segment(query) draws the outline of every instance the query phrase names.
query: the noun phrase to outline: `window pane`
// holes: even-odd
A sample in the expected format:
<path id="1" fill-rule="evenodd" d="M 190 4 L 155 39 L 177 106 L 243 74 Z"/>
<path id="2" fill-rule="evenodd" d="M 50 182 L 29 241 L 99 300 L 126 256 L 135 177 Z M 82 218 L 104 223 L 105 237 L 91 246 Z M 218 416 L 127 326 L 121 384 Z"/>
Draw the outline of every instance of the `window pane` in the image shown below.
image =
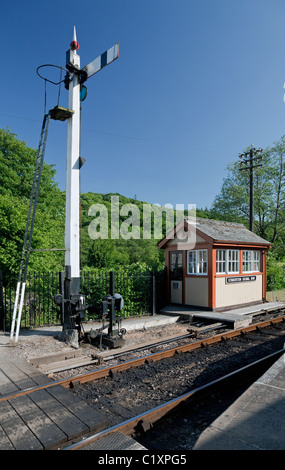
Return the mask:
<path id="1" fill-rule="evenodd" d="M 258 272 L 260 269 L 260 253 L 259 251 L 245 250 L 243 252 L 243 271 L 246 272 Z"/>
<path id="2" fill-rule="evenodd" d="M 248 251 L 245 251 L 244 249 L 243 254 L 243 271 L 245 272 L 249 271 L 248 266 Z"/>
<path id="3" fill-rule="evenodd" d="M 191 273 L 195 273 L 195 267 L 193 263 L 189 263 L 189 267 L 188 272 Z"/>
<path id="4" fill-rule="evenodd" d="M 256 251 L 254 253 L 254 271 L 260 271 L 260 252 Z"/>
<path id="5" fill-rule="evenodd" d="M 239 250 L 228 250 L 228 272 L 231 273 L 235 273 L 239 272 Z"/>
<path id="6" fill-rule="evenodd" d="M 189 251 L 188 254 L 188 273 L 193 274 L 195 274 L 195 261 L 196 255 L 195 251 Z"/>
<path id="7" fill-rule="evenodd" d="M 202 253 L 202 264 L 201 269 L 202 267 L 201 273 L 206 274 L 207 274 L 207 250 L 203 250 Z"/>
<path id="8" fill-rule="evenodd" d="M 170 255 L 170 279 L 175 280 L 182 280 L 183 276 L 183 256 L 181 252 L 171 252 Z"/>
<path id="9" fill-rule="evenodd" d="M 239 273 L 240 268 L 239 267 L 239 250 L 217 250 L 216 253 L 216 272 L 219 273 L 223 274 L 230 273 Z"/>
<path id="10" fill-rule="evenodd" d="M 188 274 L 207 274 L 207 250 L 190 250 L 192 251 L 188 251 Z"/>
<path id="11" fill-rule="evenodd" d="M 225 273 L 225 269 L 226 265 L 225 261 L 226 259 L 226 251 L 224 250 L 216 250 L 216 272 L 219 273 Z"/>

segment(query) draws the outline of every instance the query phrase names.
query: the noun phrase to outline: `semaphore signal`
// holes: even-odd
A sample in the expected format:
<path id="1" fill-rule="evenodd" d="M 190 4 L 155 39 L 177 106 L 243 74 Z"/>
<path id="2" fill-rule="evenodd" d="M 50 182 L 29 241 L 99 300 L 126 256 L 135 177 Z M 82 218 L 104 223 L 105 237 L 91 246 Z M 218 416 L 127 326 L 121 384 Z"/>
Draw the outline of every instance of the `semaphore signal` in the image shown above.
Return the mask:
<path id="1" fill-rule="evenodd" d="M 66 88 L 69 92 L 68 109 L 57 105 L 47 113 L 45 112 L 38 151 L 30 201 L 28 217 L 24 239 L 14 306 L 10 335 L 10 339 L 17 342 L 20 328 L 22 311 L 25 293 L 27 271 L 31 246 L 32 236 L 44 155 L 49 123 L 50 119 L 68 121 L 67 140 L 66 175 L 65 237 L 65 292 L 63 308 L 64 329 L 80 328 L 80 323 L 85 311 L 85 298 L 80 292 L 80 170 L 85 160 L 80 156 L 80 121 L 81 117 L 80 102 L 86 98 L 87 89 L 83 84 L 91 77 L 119 57 L 119 44 L 116 44 L 84 67 L 80 69 L 80 57 L 77 53 L 79 46 L 77 39 L 75 26 L 74 25 L 73 39 L 70 44 L 70 48 L 66 53 L 66 69 L 52 65 L 38 66 L 37 74 L 46 81 L 59 86 L 63 81 Z M 40 67 L 56 67 L 66 71 L 65 79 L 58 82 L 51 81 L 39 74 Z M 13 334 L 16 326 L 15 339 Z"/>

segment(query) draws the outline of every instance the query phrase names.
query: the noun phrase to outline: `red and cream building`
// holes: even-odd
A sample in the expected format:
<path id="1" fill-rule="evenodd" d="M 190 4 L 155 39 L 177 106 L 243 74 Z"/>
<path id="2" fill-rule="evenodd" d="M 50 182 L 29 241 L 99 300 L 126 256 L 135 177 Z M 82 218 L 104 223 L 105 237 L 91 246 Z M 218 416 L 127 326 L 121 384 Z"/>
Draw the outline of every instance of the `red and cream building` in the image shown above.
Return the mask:
<path id="1" fill-rule="evenodd" d="M 167 236 L 158 243 L 158 247 L 165 250 L 165 262 L 167 273 L 168 303 L 193 306 L 211 310 L 224 310 L 240 306 L 244 306 L 265 301 L 266 297 L 266 254 L 271 245 L 270 243 L 247 229 L 241 224 L 198 218 L 184 218 Z"/>

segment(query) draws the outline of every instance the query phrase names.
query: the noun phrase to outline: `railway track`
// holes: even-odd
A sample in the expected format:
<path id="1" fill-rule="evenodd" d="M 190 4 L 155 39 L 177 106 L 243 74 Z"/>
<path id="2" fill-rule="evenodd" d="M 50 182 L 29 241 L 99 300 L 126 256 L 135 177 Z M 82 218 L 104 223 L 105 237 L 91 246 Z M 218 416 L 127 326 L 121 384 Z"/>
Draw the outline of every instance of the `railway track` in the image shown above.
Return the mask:
<path id="1" fill-rule="evenodd" d="M 277 351 L 232 372 L 181 395 L 158 406 L 127 420 L 124 421 L 93 435 L 78 441 L 62 449 L 63 450 L 83 450 L 81 449 L 92 450 L 96 446 L 96 442 L 107 437 L 115 433 L 120 433 L 140 439 L 140 435 L 145 433 L 152 428 L 154 424 L 162 418 L 168 415 L 173 410 L 177 410 L 181 404 L 183 404 L 190 399 L 199 400 L 199 397 L 207 395 L 211 393 L 215 387 L 222 387 L 226 382 L 230 382 L 227 387 L 232 387 L 232 382 L 245 373 L 251 374 L 252 379 L 255 377 L 256 369 L 264 371 L 264 368 L 268 367 L 284 353 L 285 349 L 283 348 Z M 173 425 L 167 434 L 173 434 L 174 430 Z M 170 450 L 166 443 L 164 449 Z M 144 444 L 145 440 L 143 437 L 142 441 Z M 173 423 L 173 418 L 170 422 Z"/>
<path id="2" fill-rule="evenodd" d="M 193 351 L 205 348 L 218 343 L 224 343 L 235 338 L 248 336 L 252 331 L 259 334 L 266 328 L 274 328 L 282 324 L 282 335 L 284 327 L 284 335 L 285 333 L 285 315 L 281 315 L 271 319 L 254 323 L 246 327 L 234 330 L 227 331 L 213 336 L 208 337 L 164 350 L 148 354 L 124 361 L 90 370 L 77 374 L 68 375 L 67 377 L 60 378 L 60 374 L 58 374 L 59 378 L 48 382 L 42 385 L 28 388 L 14 393 L 0 396 L 0 402 L 14 398 L 17 396 L 25 395 L 40 389 L 52 387 L 56 385 L 61 385 L 67 388 L 73 389 L 77 385 L 112 376 L 119 372 L 123 372 L 133 368 L 141 366 L 145 364 L 152 364 L 159 361 Z M 266 331 L 265 335 L 274 336 L 275 332 L 270 332 Z M 262 340 L 266 339 L 262 336 Z"/>
<path id="3" fill-rule="evenodd" d="M 31 363 L 44 373 L 52 377 L 68 377 L 73 374 L 76 374 L 76 370 L 89 370 L 96 369 L 101 365 L 110 362 L 113 364 L 124 358 L 130 359 L 138 357 L 139 353 L 152 354 L 161 352 L 163 357 L 163 352 L 169 344 L 169 349 L 177 350 L 177 353 L 201 347 L 206 346 L 213 342 L 220 341 L 220 337 L 215 335 L 219 330 L 223 330 L 222 340 L 228 339 L 234 336 L 238 336 L 249 331 L 255 331 L 256 328 L 263 328 L 275 322 L 275 316 L 263 322 L 255 320 L 250 326 L 234 330 L 229 329 L 228 325 L 224 323 L 197 323 L 198 326 L 191 323 L 188 329 L 189 333 L 181 336 L 172 336 L 161 341 L 156 341 L 152 343 L 146 343 L 137 347 L 128 347 L 117 350 L 100 351 L 96 354 L 97 349 L 95 349 L 95 354 L 89 354 L 89 357 L 83 358 L 80 349 L 74 352 L 69 354 L 70 358 L 63 353 L 59 356 L 64 356 L 62 360 L 56 358 L 56 356 L 30 359 Z M 189 347 L 189 343 L 196 343 Z M 281 321 L 277 317 L 277 322 Z"/>
<path id="4" fill-rule="evenodd" d="M 160 361 L 181 354 L 208 347 L 215 344 L 226 342 L 235 338 L 249 336 L 250 333 L 254 333 L 256 338 L 258 334 L 263 334 L 262 340 L 266 339 L 266 328 L 274 328 L 279 325 L 285 326 L 285 315 L 281 315 L 264 321 L 258 321 L 246 327 L 234 330 L 230 330 L 217 334 L 213 334 L 212 331 L 216 332 L 216 327 L 213 328 L 209 325 L 190 333 L 189 335 L 185 335 L 165 341 L 163 341 L 130 350 L 123 353 L 115 353 L 108 357 L 103 358 L 103 362 L 108 361 L 117 362 L 103 367 L 93 368 L 89 364 L 81 374 L 76 374 L 77 367 L 73 369 L 73 378 L 68 371 L 65 379 L 66 373 L 62 370 L 52 376 L 62 378 L 64 387 L 68 385 L 72 387 L 75 384 L 82 383 L 106 377 L 113 375 L 117 372 L 125 371 L 131 368 Z M 159 349 L 159 346 L 169 344 L 170 342 L 175 344 L 167 349 Z M 145 355 L 136 356 L 140 351 L 146 351 Z M 279 334 L 278 330 L 274 332 L 271 330 L 270 335 Z M 197 335 L 201 334 L 202 338 L 197 340 Z M 122 358 L 128 359 L 120 362 Z"/>
<path id="5" fill-rule="evenodd" d="M 62 377 L 58 373 L 58 378 L 36 387 L 18 391 L 12 394 L 0 396 L 0 402 L 31 393 L 36 390 L 46 389 L 60 384 L 78 396 L 99 411 L 106 415 L 109 423 L 108 430 L 98 434 L 96 439 L 110 432 L 120 431 L 129 434 L 135 434 L 139 431 L 145 431 L 166 414 L 175 409 L 183 402 L 218 383 L 230 378 L 240 368 L 240 373 L 250 368 L 253 363 L 269 362 L 284 351 L 285 327 L 285 315 L 280 315 L 263 321 L 258 321 L 244 328 L 226 331 L 214 335 L 197 339 L 191 335 L 187 338 L 182 339 L 187 343 L 166 349 L 122 361 L 123 356 L 119 353 L 117 363 L 78 373 Z M 91 444 L 86 438 L 83 442 Z M 72 445 L 71 449 L 76 448 L 76 444 Z"/>
<path id="6" fill-rule="evenodd" d="M 238 369 L 244 367 L 277 351 L 283 349 L 285 334 L 285 322 L 279 318 L 270 324 L 264 322 L 256 324 L 254 328 L 246 328 L 239 332 L 233 331 L 218 335 L 189 344 L 148 355 L 104 368 L 99 371 L 90 371 L 80 382 L 77 375 L 70 383 L 72 392 L 99 411 L 107 416 L 110 426 L 116 425 L 131 418 L 135 415 L 140 415 L 177 397 L 182 396 L 190 390 L 198 388 Z"/>

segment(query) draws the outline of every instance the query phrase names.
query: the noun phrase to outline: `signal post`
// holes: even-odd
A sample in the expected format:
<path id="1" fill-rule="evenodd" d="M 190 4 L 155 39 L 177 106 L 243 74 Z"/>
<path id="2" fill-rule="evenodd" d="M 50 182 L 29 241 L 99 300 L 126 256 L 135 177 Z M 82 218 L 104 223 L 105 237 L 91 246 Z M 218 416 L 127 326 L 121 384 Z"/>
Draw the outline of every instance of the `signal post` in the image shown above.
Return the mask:
<path id="1" fill-rule="evenodd" d="M 73 40 L 70 45 L 70 49 L 66 53 L 66 67 L 68 71 L 65 78 L 65 86 L 69 91 L 69 101 L 67 113 L 68 120 L 67 143 L 66 174 L 66 202 L 65 225 L 65 272 L 64 291 L 59 296 L 55 296 L 55 302 L 63 307 L 63 329 L 80 329 L 81 318 L 83 318 L 85 313 L 85 298 L 80 292 L 80 169 L 84 160 L 80 155 L 80 98 L 81 94 L 86 96 L 87 89 L 83 84 L 86 80 L 119 57 L 119 45 L 117 44 L 102 54 L 82 69 L 80 69 L 80 57 L 77 53 L 79 46 L 77 40 L 75 26 Z"/>

